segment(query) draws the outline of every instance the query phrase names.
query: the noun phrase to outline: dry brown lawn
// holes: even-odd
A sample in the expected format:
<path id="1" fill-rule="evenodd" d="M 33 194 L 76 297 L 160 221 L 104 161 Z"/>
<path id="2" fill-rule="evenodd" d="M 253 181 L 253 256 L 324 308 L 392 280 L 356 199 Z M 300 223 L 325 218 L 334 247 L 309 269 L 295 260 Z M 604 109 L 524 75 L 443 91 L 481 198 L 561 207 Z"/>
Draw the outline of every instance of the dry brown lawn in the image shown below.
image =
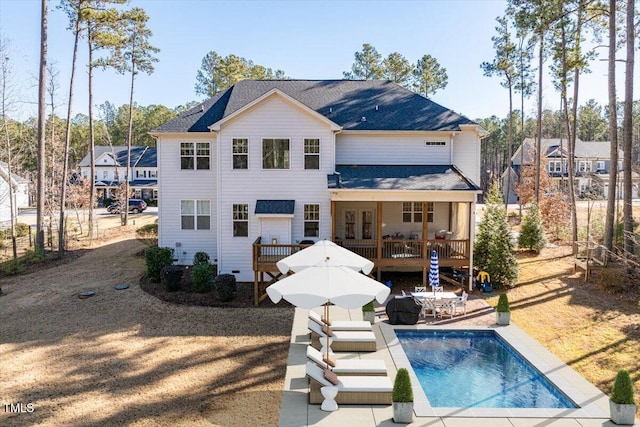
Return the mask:
<path id="1" fill-rule="evenodd" d="M 4 296 L 0 297 L 0 352 L 3 362 L 0 372 L 0 397 L 3 404 L 23 404 L 24 413 L 9 414 L 4 406 L 0 412 L 0 426 L 45 425 L 49 426 L 148 425 L 218 425 L 222 426 L 277 425 L 293 314 L 292 308 L 221 308 L 178 305 L 164 302 L 144 292 L 138 284 L 145 267 L 140 252 L 145 246 L 130 233 L 107 242 L 63 264 L 54 264 L 25 275 L 1 279 Z M 94 290 L 94 297 L 79 299 L 78 292 Z M 119 284 L 130 284 L 129 289 L 120 292 L 113 288 Z M 32 404 L 34 412 L 28 412 L 26 404 Z"/>

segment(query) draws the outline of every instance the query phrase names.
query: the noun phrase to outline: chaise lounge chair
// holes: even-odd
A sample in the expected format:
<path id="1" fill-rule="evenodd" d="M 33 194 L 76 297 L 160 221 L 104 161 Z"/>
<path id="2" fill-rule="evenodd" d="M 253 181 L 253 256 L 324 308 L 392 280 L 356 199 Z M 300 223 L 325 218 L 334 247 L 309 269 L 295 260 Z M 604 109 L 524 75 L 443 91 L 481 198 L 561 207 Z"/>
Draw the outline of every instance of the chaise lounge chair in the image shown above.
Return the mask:
<path id="1" fill-rule="evenodd" d="M 307 346 L 307 358 L 322 369 L 330 369 L 337 375 L 345 375 L 354 376 L 358 375 L 377 376 L 387 376 L 387 368 L 384 361 L 379 359 L 336 359 L 333 367 L 329 367 L 323 358 L 323 354 L 311 346 Z"/>
<path id="2" fill-rule="evenodd" d="M 322 327 L 325 326 L 330 326 L 332 331 L 371 331 L 372 327 L 371 323 L 367 321 L 350 321 L 352 320 L 337 321 L 333 320 L 328 323 L 322 319 L 321 315 L 317 313 L 312 310 L 309 310 L 308 317 Z"/>
<path id="3" fill-rule="evenodd" d="M 387 376 L 338 376 L 338 391 L 335 401 L 339 404 L 359 404 L 363 405 L 370 404 L 390 405 L 392 402 L 392 395 L 393 385 L 391 379 Z M 324 400 L 320 390 L 323 386 L 335 386 L 330 381 L 325 378 L 324 371 L 313 363 L 309 361 L 306 365 L 306 374 L 310 381 L 310 386 L 309 403 L 314 404 L 321 404 Z"/>
<path id="4" fill-rule="evenodd" d="M 323 328 L 314 321 L 308 320 L 308 328 L 311 332 L 311 345 L 317 349 L 321 348 L 319 337 L 326 337 L 325 329 L 331 333 L 332 340 L 331 349 L 338 352 L 343 351 L 357 352 L 372 351 L 377 351 L 375 334 L 371 331 L 334 331 L 328 327 Z"/>

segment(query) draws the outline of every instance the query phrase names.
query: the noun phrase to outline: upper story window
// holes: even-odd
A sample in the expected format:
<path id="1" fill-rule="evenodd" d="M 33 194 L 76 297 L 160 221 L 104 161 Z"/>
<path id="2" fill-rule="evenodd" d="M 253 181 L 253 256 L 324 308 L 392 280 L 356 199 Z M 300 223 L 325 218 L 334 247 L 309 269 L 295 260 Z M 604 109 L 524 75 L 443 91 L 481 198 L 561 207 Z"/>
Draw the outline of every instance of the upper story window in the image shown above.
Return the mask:
<path id="1" fill-rule="evenodd" d="M 552 173 L 558 173 L 562 171 L 562 161 L 558 160 L 550 160 L 549 163 L 549 172 Z"/>
<path id="2" fill-rule="evenodd" d="M 320 169 L 320 140 L 316 138 L 317 139 L 304 139 L 304 169 Z"/>
<path id="3" fill-rule="evenodd" d="M 233 237 L 248 237 L 248 204 L 232 204 L 233 222 Z"/>
<path id="4" fill-rule="evenodd" d="M 153 170 L 150 170 L 149 173 L 149 178 L 157 178 L 157 171 Z"/>
<path id="5" fill-rule="evenodd" d="M 605 161 L 596 161 L 596 170 L 605 170 Z"/>
<path id="6" fill-rule="evenodd" d="M 207 142 L 181 142 L 180 145 L 181 165 L 181 169 L 198 169 L 196 170 L 210 169 L 210 144 Z"/>
<path id="7" fill-rule="evenodd" d="M 232 143 L 233 169 L 248 169 L 248 139 L 244 138 L 233 138 Z"/>
<path id="8" fill-rule="evenodd" d="M 210 230 L 210 217 L 211 213 L 210 208 L 210 200 L 181 200 L 181 228 L 184 230 Z"/>
<path id="9" fill-rule="evenodd" d="M 304 237 L 319 237 L 320 208 L 320 204 L 304 204 Z"/>
<path id="10" fill-rule="evenodd" d="M 590 161 L 579 161 L 578 164 L 578 171 L 581 172 L 590 172 L 592 169 L 592 162 Z"/>
<path id="11" fill-rule="evenodd" d="M 107 180 L 109 176 L 109 172 L 107 171 L 103 171 L 103 178 L 101 179 L 106 180 Z"/>
<path id="12" fill-rule="evenodd" d="M 290 161 L 290 143 L 289 139 L 284 139 L 266 138 L 262 140 L 263 169 L 289 169 Z"/>

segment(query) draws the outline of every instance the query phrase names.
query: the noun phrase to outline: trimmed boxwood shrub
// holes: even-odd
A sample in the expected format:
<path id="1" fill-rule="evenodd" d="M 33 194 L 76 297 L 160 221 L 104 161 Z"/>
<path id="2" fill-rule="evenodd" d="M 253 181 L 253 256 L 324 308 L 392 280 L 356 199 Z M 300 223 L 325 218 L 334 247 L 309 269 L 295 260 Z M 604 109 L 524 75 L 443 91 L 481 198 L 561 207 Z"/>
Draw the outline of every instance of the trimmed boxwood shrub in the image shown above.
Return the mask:
<path id="1" fill-rule="evenodd" d="M 217 292 L 218 297 L 221 301 L 225 302 L 233 300 L 237 294 L 237 290 L 236 279 L 234 275 L 230 274 L 221 274 L 216 277 L 215 282 L 215 288 Z"/>
<path id="2" fill-rule="evenodd" d="M 200 251 L 195 253 L 193 261 L 193 266 L 202 264 L 208 266 L 210 263 L 210 259 L 209 255 L 205 252 Z"/>
<path id="3" fill-rule="evenodd" d="M 212 284 L 212 278 L 211 269 L 209 264 L 195 264 L 191 271 L 191 280 L 195 291 L 198 292 L 203 293 L 211 291 L 213 289 Z"/>
<path id="4" fill-rule="evenodd" d="M 180 288 L 180 284 L 184 271 L 182 266 L 174 265 L 170 265 L 162 268 L 162 272 L 161 273 L 163 282 L 166 286 L 168 291 L 176 291 Z"/>
<path id="5" fill-rule="evenodd" d="M 628 371 L 623 369 L 624 370 L 619 370 L 615 379 L 610 399 L 615 403 L 622 404 L 635 404 L 634 398 L 634 394 L 633 383 L 631 379 Z"/>
<path id="6" fill-rule="evenodd" d="M 396 375 L 392 392 L 392 402 L 413 402 L 414 400 L 411 382 L 409 374 L 407 368 L 399 368 Z"/>
<path id="7" fill-rule="evenodd" d="M 506 293 L 501 293 L 499 297 L 499 298 L 496 310 L 498 312 L 510 312 L 509 302 Z"/>
<path id="8" fill-rule="evenodd" d="M 169 266 L 173 264 L 173 249 L 165 247 L 151 247 L 146 249 L 145 254 L 145 258 L 148 277 L 157 283 L 160 279 L 161 272 L 164 267 Z"/>

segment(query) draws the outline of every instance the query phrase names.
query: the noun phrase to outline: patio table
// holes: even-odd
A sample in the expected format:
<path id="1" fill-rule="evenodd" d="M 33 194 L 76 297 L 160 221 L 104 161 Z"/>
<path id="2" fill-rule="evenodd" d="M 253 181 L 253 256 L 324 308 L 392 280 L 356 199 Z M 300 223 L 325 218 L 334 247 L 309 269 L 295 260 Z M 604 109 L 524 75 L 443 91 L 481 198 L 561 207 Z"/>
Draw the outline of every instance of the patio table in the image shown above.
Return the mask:
<path id="1" fill-rule="evenodd" d="M 439 300 L 442 299 L 452 299 L 459 298 L 455 292 L 436 292 L 428 291 L 426 292 L 412 292 L 411 295 L 415 297 L 420 299 L 427 298 Z"/>

